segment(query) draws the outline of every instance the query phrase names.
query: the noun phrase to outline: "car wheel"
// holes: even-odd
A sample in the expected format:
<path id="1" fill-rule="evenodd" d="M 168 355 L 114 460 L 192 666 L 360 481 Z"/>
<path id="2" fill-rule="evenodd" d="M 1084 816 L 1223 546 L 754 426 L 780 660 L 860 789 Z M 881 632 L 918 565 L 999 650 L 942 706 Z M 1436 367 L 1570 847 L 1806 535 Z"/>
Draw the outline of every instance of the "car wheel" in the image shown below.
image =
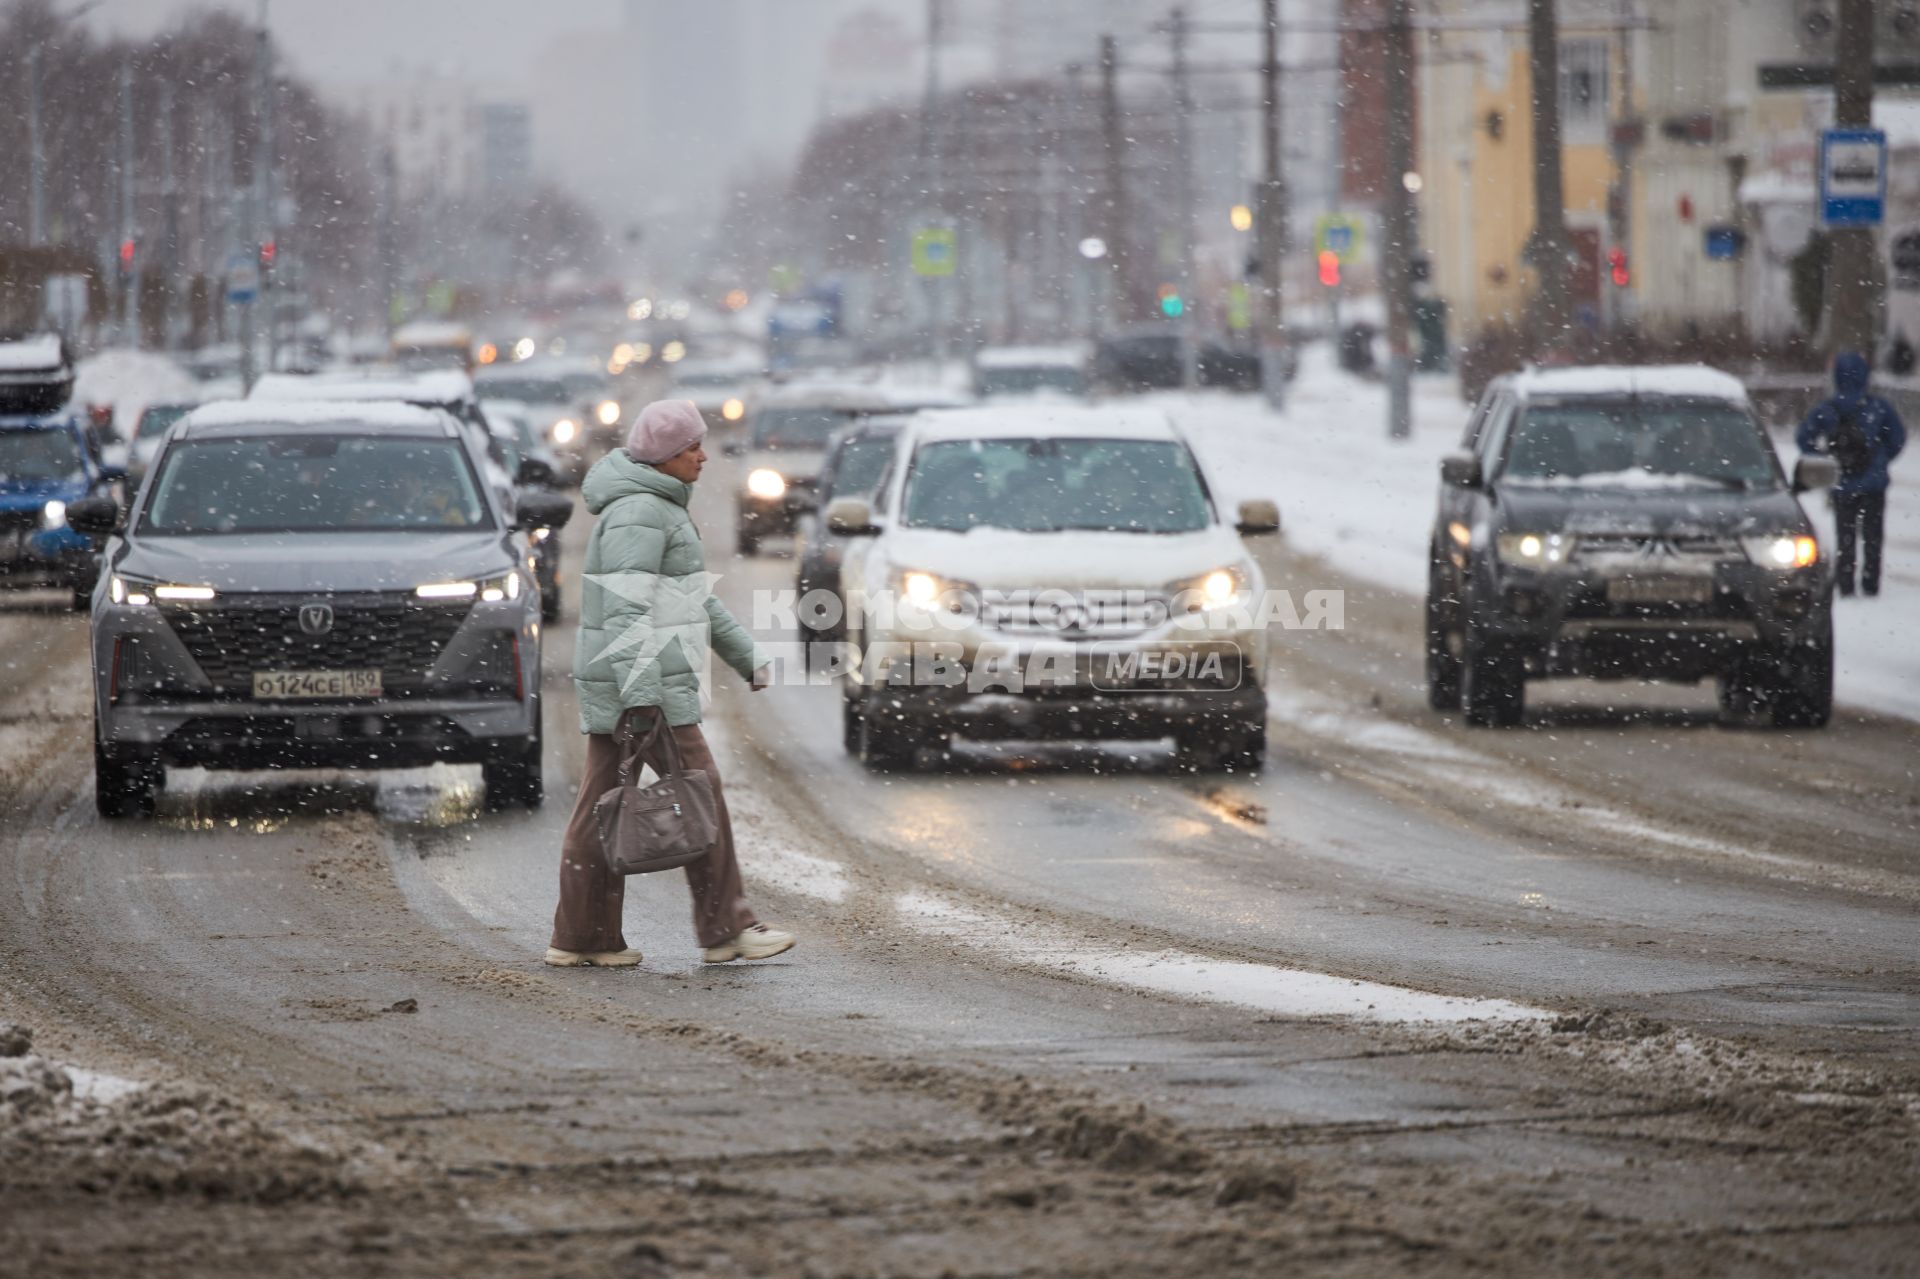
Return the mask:
<path id="1" fill-rule="evenodd" d="M 539 808 L 544 801 L 543 756 L 543 737 L 537 710 L 534 731 L 518 751 L 509 757 L 482 762 L 482 774 L 485 808 L 498 813 L 513 807 Z"/>
<path id="2" fill-rule="evenodd" d="M 1831 718 L 1833 686 L 1833 643 L 1830 623 L 1818 640 L 1790 650 L 1773 663 L 1767 692 L 1774 726 L 1785 728 L 1824 728 Z"/>
<path id="3" fill-rule="evenodd" d="M 1524 716 L 1525 668 L 1519 655 L 1485 639 L 1468 626 L 1461 665 L 1461 701 L 1468 724 L 1483 727 L 1510 727 L 1520 725 Z"/>
<path id="4" fill-rule="evenodd" d="M 1757 715 L 1766 703 L 1766 697 L 1760 685 L 1760 673 L 1753 659 L 1739 659 L 1726 671 L 1719 675 L 1716 682 L 1717 699 L 1723 716 L 1737 722 L 1743 722 Z"/>
<path id="5" fill-rule="evenodd" d="M 157 806 L 158 795 L 164 786 L 164 765 L 155 757 L 146 753 L 110 753 L 95 736 L 95 791 L 97 812 L 104 818 L 151 817 Z"/>
<path id="6" fill-rule="evenodd" d="M 74 612 L 87 613 L 91 611 L 92 589 L 75 587 L 72 593 L 71 600 L 71 607 Z"/>
<path id="7" fill-rule="evenodd" d="M 1267 745 L 1267 733 L 1265 723 L 1235 733 L 1196 735 L 1181 735 L 1176 738 L 1176 759 L 1179 765 L 1191 772 L 1229 772 L 1239 774 L 1257 773 L 1264 767 Z"/>
<path id="8" fill-rule="evenodd" d="M 911 769 L 916 762 L 917 746 L 910 729 L 898 714 L 891 714 L 869 701 L 859 711 L 856 755 L 862 764 L 871 769 L 886 771 Z"/>
<path id="9" fill-rule="evenodd" d="M 1449 625 L 1449 602 L 1438 572 L 1431 572 L 1426 602 L 1426 674 L 1429 705 L 1434 710 L 1453 711 L 1460 709 L 1461 699 L 1462 667 L 1460 657 L 1454 650 L 1454 633 Z"/>

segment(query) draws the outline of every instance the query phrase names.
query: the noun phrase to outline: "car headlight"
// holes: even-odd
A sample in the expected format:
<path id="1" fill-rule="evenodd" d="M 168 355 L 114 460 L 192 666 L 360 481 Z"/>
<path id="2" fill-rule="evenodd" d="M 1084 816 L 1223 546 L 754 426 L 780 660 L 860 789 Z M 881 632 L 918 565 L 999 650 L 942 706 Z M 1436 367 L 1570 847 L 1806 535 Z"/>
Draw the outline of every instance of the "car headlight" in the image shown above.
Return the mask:
<path id="1" fill-rule="evenodd" d="M 1496 539 L 1497 554 L 1502 561 L 1534 568 L 1556 567 L 1565 563 L 1571 558 L 1574 546 L 1574 538 L 1563 534 L 1551 533 L 1516 532 L 1500 534 Z"/>
<path id="2" fill-rule="evenodd" d="M 1190 613 L 1208 609 L 1223 608 L 1246 602 L 1251 586 L 1251 575 L 1246 565 L 1242 563 L 1226 566 L 1169 584 L 1168 590 L 1173 599 L 1175 613 Z"/>
<path id="3" fill-rule="evenodd" d="M 724 403 L 721 410 L 722 416 L 727 422 L 738 422 L 745 416 L 745 404 L 740 398 L 729 398 Z"/>
<path id="4" fill-rule="evenodd" d="M 1758 565 L 1780 570 L 1810 567 L 1818 561 L 1818 548 L 1816 539 L 1808 535 L 1778 534 L 1741 538 L 1742 546 L 1750 561 Z"/>
<path id="5" fill-rule="evenodd" d="M 972 584 L 945 578 L 925 570 L 903 569 L 894 574 L 894 588 L 901 599 L 921 610 L 940 608 L 957 615 L 966 615 L 978 602 L 978 590 Z"/>
<path id="6" fill-rule="evenodd" d="M 479 595 L 481 600 L 485 602 L 515 601 L 519 596 L 521 588 L 521 578 L 518 572 L 510 570 L 505 574 L 479 582 Z"/>
<path id="7" fill-rule="evenodd" d="M 759 468 L 749 474 L 746 485 L 749 493 L 756 497 L 768 500 L 777 499 L 783 496 L 787 488 L 787 482 L 779 472 L 768 468 Z"/>
<path id="8" fill-rule="evenodd" d="M 47 501 L 42 510 L 42 526 L 47 529 L 59 529 L 65 527 L 67 523 L 65 502 L 57 499 Z"/>
<path id="9" fill-rule="evenodd" d="M 564 445 L 573 441 L 579 433 L 579 424 L 571 419 L 564 418 L 555 422 L 551 428 L 550 433 L 552 440 L 557 444 Z"/>
<path id="10" fill-rule="evenodd" d="M 204 585 L 158 583 L 114 574 L 109 577 L 109 599 L 111 603 L 143 607 L 157 602 L 172 603 L 200 603 L 215 600 L 217 593 L 212 587 Z"/>
<path id="11" fill-rule="evenodd" d="M 425 584 L 416 587 L 415 594 L 417 598 L 435 600 L 473 598 L 479 593 L 480 585 L 477 581 L 445 581 Z"/>
<path id="12" fill-rule="evenodd" d="M 595 410 L 597 419 L 601 425 L 611 427 L 619 422 L 621 415 L 621 407 L 617 401 L 609 399 L 600 402 Z"/>

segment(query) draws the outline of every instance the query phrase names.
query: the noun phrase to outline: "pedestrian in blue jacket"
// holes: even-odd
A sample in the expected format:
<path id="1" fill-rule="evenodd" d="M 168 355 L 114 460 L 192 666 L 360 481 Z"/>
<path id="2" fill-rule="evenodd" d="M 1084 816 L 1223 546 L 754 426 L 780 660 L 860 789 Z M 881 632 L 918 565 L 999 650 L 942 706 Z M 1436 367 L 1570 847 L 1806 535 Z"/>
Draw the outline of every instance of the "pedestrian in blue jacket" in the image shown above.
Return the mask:
<path id="1" fill-rule="evenodd" d="M 1848 350 L 1836 356 L 1833 369 L 1835 395 L 1813 408 L 1799 428 L 1795 439 L 1802 453 L 1833 457 L 1841 473 L 1832 493 L 1838 531 L 1836 570 L 1838 591 L 1849 596 L 1854 592 L 1856 538 L 1860 543 L 1860 587 L 1866 596 L 1878 595 L 1882 563 L 1886 490 L 1890 483 L 1890 464 L 1906 445 L 1906 429 L 1896 409 L 1885 399 L 1867 393 L 1871 369 L 1864 355 Z"/>

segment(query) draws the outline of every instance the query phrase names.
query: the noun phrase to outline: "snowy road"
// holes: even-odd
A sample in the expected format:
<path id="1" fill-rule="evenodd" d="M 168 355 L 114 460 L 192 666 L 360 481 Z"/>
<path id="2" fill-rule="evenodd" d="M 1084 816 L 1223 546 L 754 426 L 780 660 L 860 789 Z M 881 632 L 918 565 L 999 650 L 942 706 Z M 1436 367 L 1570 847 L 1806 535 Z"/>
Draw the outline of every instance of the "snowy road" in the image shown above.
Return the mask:
<path id="1" fill-rule="evenodd" d="M 1299 501 L 1269 576 L 1350 589 L 1346 632 L 1289 635 L 1273 686 L 1272 764 L 1253 782 L 1179 776 L 1156 751 L 968 749 L 955 764 L 906 777 L 867 774 L 841 753 L 834 689 L 723 690 L 712 719 L 753 899 L 804 939 L 792 958 L 755 967 L 700 967 L 677 879 L 645 880 L 629 896 L 629 938 L 649 954 L 641 972 L 554 972 L 538 965 L 553 900 L 554 851 L 581 758 L 568 682 L 570 619 L 548 637 L 549 807 L 534 816 L 481 816 L 468 769 L 359 780 L 177 774 L 158 822 L 104 826 L 92 816 L 80 620 L 10 605 L 0 618 L 0 1017 L 35 1025 L 49 1054 L 131 1079 L 187 1081 L 245 1103 L 333 1159 L 352 1190 L 180 1209 L 133 1194 L 111 1219 L 51 1190 L 0 1223 L 0 1273 L 179 1272 L 270 1247 L 288 1273 L 358 1273 L 372 1252 L 390 1274 L 839 1272 L 1007 1274 L 1271 1271 L 1283 1263 L 1331 1273 L 1890 1270 L 1912 1255 L 1920 1074 L 1919 727 L 1848 710 L 1823 734 L 1723 730 L 1698 693 L 1636 693 L 1633 719 L 1578 686 L 1547 697 L 1531 732 L 1479 734 L 1422 709 L 1415 601 L 1319 550 Z M 728 597 L 789 582 L 788 561 L 716 561 Z M 696 504 L 712 546 L 726 545 L 730 473 L 716 463 Z M 273 1172 L 286 1151 L 248 1148 L 243 1157 Z"/>

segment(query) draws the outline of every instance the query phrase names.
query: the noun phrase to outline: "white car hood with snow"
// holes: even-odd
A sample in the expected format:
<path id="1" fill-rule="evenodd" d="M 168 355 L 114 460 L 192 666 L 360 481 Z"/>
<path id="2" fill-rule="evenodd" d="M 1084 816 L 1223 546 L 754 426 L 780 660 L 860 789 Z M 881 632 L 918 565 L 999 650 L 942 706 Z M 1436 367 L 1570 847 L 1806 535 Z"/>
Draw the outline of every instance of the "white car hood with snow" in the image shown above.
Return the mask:
<path id="1" fill-rule="evenodd" d="M 946 579 L 992 590 L 1062 590 L 1076 592 L 1093 589 L 1155 590 L 1225 567 L 1247 563 L 1249 558 L 1234 528 L 1214 523 L 1194 532 L 1166 534 L 1089 531 L 1029 532 L 979 527 L 964 533 L 897 526 L 887 528 L 876 549 L 892 571 L 922 570 Z"/>

